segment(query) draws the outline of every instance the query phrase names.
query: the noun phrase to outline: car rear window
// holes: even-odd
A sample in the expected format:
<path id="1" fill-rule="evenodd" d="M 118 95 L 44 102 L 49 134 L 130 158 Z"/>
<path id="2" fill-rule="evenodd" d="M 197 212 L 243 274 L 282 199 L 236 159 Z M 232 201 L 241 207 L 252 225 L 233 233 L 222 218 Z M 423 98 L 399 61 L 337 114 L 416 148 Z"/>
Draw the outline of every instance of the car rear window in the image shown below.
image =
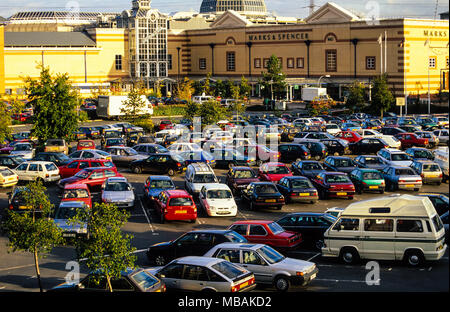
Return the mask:
<path id="1" fill-rule="evenodd" d="M 69 189 L 71 190 L 66 190 L 63 195 L 63 198 L 66 199 L 70 199 L 85 198 L 89 198 L 89 195 L 87 190 L 83 189 Z"/>
<path id="2" fill-rule="evenodd" d="M 223 235 L 231 242 L 238 243 L 244 243 L 248 241 L 244 238 L 244 237 L 237 233 L 233 231 L 234 232 L 229 232 Z"/>
<path id="3" fill-rule="evenodd" d="M 1 176 L 6 177 L 14 175 L 14 171 L 13 173 L 10 169 L 6 168 L 3 168 L 5 169 L 0 169 L 0 175 L 3 175 Z"/>
<path id="4" fill-rule="evenodd" d="M 179 197 L 175 198 L 172 198 L 169 203 L 169 206 L 192 206 L 193 204 L 191 198 L 187 197 Z"/>
<path id="5" fill-rule="evenodd" d="M 436 164 L 424 164 L 423 167 L 423 171 L 428 172 L 433 172 L 440 171 L 440 167 Z"/>
<path id="6" fill-rule="evenodd" d="M 136 284 L 143 289 L 146 290 L 150 288 L 159 282 L 157 279 L 146 272 L 144 271 L 142 271 L 132 276 L 131 279 L 133 279 Z"/>
<path id="7" fill-rule="evenodd" d="M 45 164 L 45 168 L 46 166 L 47 171 L 56 171 L 57 169 L 57 167 L 52 163 L 48 164 Z"/>
<path id="8" fill-rule="evenodd" d="M 218 272 L 219 272 L 228 278 L 233 280 L 234 279 L 246 273 L 246 270 L 237 266 L 238 265 L 234 265 L 231 263 L 226 261 L 222 261 L 218 263 L 217 263 L 212 266 L 212 268 Z"/>

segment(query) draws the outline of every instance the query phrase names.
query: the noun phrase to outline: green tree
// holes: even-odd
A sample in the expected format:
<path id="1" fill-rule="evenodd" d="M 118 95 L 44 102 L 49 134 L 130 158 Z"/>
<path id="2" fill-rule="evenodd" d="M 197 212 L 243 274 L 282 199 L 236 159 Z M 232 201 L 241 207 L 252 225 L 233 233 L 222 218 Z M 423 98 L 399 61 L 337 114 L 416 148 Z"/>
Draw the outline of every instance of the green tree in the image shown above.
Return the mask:
<path id="1" fill-rule="evenodd" d="M 181 100 L 191 101 L 191 98 L 195 91 L 195 89 L 193 85 L 194 84 L 189 78 L 185 77 L 183 81 L 184 82 L 179 83 L 179 85 L 177 87 L 176 93 L 178 98 L 183 99 Z"/>
<path id="2" fill-rule="evenodd" d="M 205 102 L 200 105 L 199 106 L 198 115 L 196 116 L 201 117 L 201 121 L 203 126 L 214 124 L 218 122 L 220 120 L 227 118 L 229 115 L 229 111 L 218 102 L 215 100 L 210 100 L 206 102 Z"/>
<path id="3" fill-rule="evenodd" d="M 41 292 L 43 291 L 39 266 L 39 259 L 50 253 L 54 246 L 58 245 L 63 243 L 62 233 L 52 220 L 47 217 L 53 215 L 53 206 L 48 198 L 46 190 L 41 181 L 31 182 L 25 187 L 23 194 L 23 205 L 28 208 L 20 212 L 9 211 L 4 224 L 4 229 L 9 238 L 8 247 L 11 252 L 22 251 L 32 253 L 34 257 L 35 266 L 38 283 Z"/>
<path id="4" fill-rule="evenodd" d="M 365 96 L 365 91 L 364 87 L 361 83 L 357 82 L 354 82 L 351 86 L 349 90 L 349 94 L 346 103 L 347 108 L 351 109 L 353 111 L 359 110 L 363 109 L 365 101 L 364 94 Z"/>
<path id="5" fill-rule="evenodd" d="M 112 204 L 100 203 L 102 204 L 95 203 L 92 209 L 79 210 L 77 215 L 69 221 L 72 224 L 86 224 L 89 235 L 87 239 L 81 239 L 76 241 L 76 249 L 78 259 L 84 258 L 87 267 L 92 271 L 101 270 L 106 278 L 108 291 L 112 292 L 111 279 L 120 278 L 122 272 L 128 268 L 134 268 L 136 259 L 134 252 L 137 249 L 131 246 L 132 235 L 124 234 L 121 229 L 123 225 L 128 221 L 129 214 Z"/>
<path id="6" fill-rule="evenodd" d="M 239 86 L 239 93 L 241 98 L 249 98 L 250 96 L 251 91 L 251 87 L 249 84 L 247 79 L 243 76 L 241 78 L 241 82 Z"/>
<path id="7" fill-rule="evenodd" d="M 212 95 L 213 93 L 213 91 L 211 87 L 211 74 L 212 73 L 208 72 L 206 78 L 203 83 L 202 88 L 202 93 L 205 93 L 205 95 Z"/>
<path id="8" fill-rule="evenodd" d="M 80 118 L 78 112 L 81 102 L 76 91 L 72 88 L 68 74 L 57 74 L 54 78 L 50 73 L 50 69 L 47 67 L 40 66 L 41 70 L 40 77 L 37 81 L 29 77 L 25 78 L 25 91 L 29 101 L 33 108 L 34 116 L 34 123 L 31 131 L 38 139 L 42 143 L 51 138 L 63 138 L 70 141 L 74 138 L 74 133 L 77 129 Z"/>
<path id="9" fill-rule="evenodd" d="M 286 75 L 282 71 L 282 65 L 280 61 L 276 55 L 272 55 L 268 61 L 268 67 L 266 72 L 262 72 L 262 79 L 260 79 L 260 83 L 263 88 L 262 93 L 265 98 L 271 98 L 273 93 L 274 98 L 282 98 L 286 92 L 286 88 L 287 84 L 285 83 Z"/>
<path id="10" fill-rule="evenodd" d="M 143 94 L 142 89 L 136 87 L 132 87 L 134 88 L 128 93 L 127 99 L 123 102 L 124 106 L 121 109 L 121 113 L 123 113 L 127 119 L 128 118 L 134 119 L 145 112 L 146 106 L 146 102 L 143 98 Z"/>
<path id="11" fill-rule="evenodd" d="M 219 97 L 224 97 L 226 94 L 226 87 L 225 83 L 221 80 L 217 80 L 215 84 L 214 90 L 214 94 L 216 97 L 221 96 Z"/>
<path id="12" fill-rule="evenodd" d="M 388 111 L 394 103 L 395 99 L 393 95 L 388 88 L 387 79 L 387 75 L 383 75 L 375 78 L 373 82 L 372 93 L 372 101 L 371 105 L 373 109 L 380 112 L 381 119 L 383 116 L 384 112 Z"/>
<path id="13" fill-rule="evenodd" d="M 0 145 L 6 139 L 10 138 L 11 132 L 11 130 L 9 126 L 12 124 L 12 121 L 10 113 L 8 110 L 6 101 L 0 101 Z"/>

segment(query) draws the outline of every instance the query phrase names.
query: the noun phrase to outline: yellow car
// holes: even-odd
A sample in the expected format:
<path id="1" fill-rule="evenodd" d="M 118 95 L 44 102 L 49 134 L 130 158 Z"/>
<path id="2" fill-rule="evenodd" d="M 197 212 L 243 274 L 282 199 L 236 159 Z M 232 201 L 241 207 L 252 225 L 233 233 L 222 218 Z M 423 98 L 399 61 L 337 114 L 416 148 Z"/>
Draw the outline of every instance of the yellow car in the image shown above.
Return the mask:
<path id="1" fill-rule="evenodd" d="M 19 179 L 17 174 L 13 171 L 10 169 L 6 167 L 0 167 L 0 186 L 3 187 L 9 187 L 13 186 L 17 184 Z"/>

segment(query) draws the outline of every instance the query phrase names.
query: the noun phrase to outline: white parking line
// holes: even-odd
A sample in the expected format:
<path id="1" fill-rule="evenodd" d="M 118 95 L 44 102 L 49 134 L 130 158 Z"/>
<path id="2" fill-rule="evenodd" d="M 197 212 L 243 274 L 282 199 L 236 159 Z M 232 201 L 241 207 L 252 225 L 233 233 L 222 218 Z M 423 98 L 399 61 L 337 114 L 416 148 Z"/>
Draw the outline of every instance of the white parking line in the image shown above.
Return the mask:
<path id="1" fill-rule="evenodd" d="M 321 253 L 317 253 L 317 254 L 310 258 L 305 261 L 310 261 L 320 255 L 321 255 Z"/>
<path id="2" fill-rule="evenodd" d="M 366 283 L 366 281 L 356 280 L 345 280 L 329 279 L 320 279 L 316 278 L 315 281 L 321 281 L 330 282 L 334 282 L 338 283 L 340 282 L 357 283 Z"/>
<path id="3" fill-rule="evenodd" d="M 142 209 L 142 211 L 143 211 L 149 226 L 152 233 L 152 235 L 159 235 L 159 233 L 156 233 L 154 230 L 154 228 L 150 219 L 146 212 L 143 204 L 140 198 L 139 200 L 140 205 Z"/>

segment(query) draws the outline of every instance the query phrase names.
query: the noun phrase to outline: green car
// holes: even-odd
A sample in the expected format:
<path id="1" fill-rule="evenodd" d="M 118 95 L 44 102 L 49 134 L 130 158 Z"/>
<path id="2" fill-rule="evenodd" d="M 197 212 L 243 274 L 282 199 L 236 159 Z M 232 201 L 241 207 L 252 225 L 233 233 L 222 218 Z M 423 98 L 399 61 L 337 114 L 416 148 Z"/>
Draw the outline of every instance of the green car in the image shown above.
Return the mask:
<path id="1" fill-rule="evenodd" d="M 383 194 L 385 190 L 385 181 L 382 174 L 378 170 L 370 169 L 359 168 L 350 172 L 349 176 L 355 187 L 356 192 L 360 195 L 363 191 L 366 192 L 378 192 L 381 194 Z"/>
<path id="2" fill-rule="evenodd" d="M 439 127 L 437 126 L 439 125 L 430 118 L 422 118 L 418 120 L 418 124 L 423 127 L 422 128 L 422 129 L 426 129 Z"/>

